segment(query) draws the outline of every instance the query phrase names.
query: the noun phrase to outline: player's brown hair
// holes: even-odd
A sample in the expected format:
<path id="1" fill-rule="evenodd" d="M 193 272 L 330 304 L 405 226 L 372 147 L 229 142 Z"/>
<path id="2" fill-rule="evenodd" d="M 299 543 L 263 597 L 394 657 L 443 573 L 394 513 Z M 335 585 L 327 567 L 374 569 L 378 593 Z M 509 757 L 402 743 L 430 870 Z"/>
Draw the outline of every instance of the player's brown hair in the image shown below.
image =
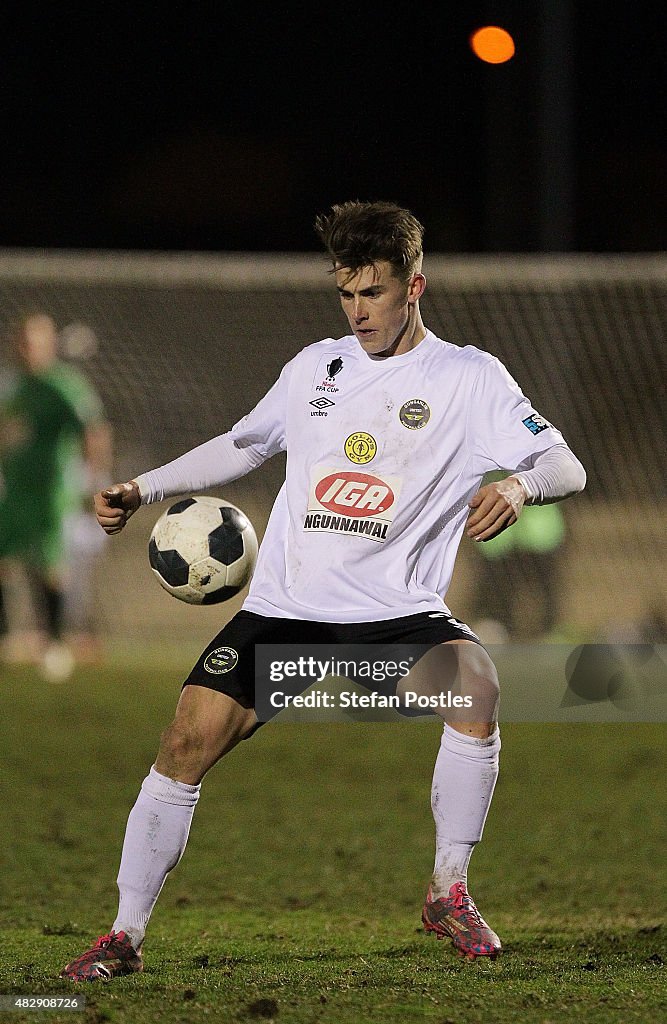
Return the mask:
<path id="1" fill-rule="evenodd" d="M 386 260 L 392 267 L 395 275 L 401 279 L 407 280 L 421 268 L 424 227 L 410 211 L 392 202 L 379 201 L 371 202 L 350 201 L 334 205 L 329 213 L 319 215 L 315 222 L 315 229 L 333 263 L 333 270 L 343 267 L 348 269 L 353 273 L 364 267 Z"/>

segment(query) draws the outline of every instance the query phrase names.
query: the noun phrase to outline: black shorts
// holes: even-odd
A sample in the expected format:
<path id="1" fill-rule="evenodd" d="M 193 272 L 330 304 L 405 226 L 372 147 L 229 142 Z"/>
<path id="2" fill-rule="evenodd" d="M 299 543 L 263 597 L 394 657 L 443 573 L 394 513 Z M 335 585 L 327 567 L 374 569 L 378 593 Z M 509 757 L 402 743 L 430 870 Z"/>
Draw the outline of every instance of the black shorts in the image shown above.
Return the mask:
<path id="1" fill-rule="evenodd" d="M 404 659 L 408 655 L 411 662 L 416 662 L 431 648 L 451 640 L 469 640 L 480 643 L 479 639 L 468 626 L 445 613 L 425 612 L 399 618 L 374 622 L 332 623 L 264 616 L 241 609 L 224 627 L 204 650 L 183 685 L 199 685 L 224 693 L 246 708 L 255 708 L 256 672 L 255 645 L 272 645 L 291 652 L 306 650 L 314 645 L 324 645 L 330 650 L 357 650 L 359 645 L 373 645 L 373 650 L 381 650 L 387 658 L 399 650 Z M 363 679 L 364 685 L 377 692 L 384 692 L 382 687 Z"/>

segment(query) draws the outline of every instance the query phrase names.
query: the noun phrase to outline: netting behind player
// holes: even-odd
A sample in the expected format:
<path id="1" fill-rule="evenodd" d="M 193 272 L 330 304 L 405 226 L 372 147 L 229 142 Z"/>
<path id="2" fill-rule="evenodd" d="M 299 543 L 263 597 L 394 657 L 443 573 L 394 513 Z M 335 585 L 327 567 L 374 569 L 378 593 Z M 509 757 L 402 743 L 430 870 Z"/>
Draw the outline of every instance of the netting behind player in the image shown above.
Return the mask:
<path id="1" fill-rule="evenodd" d="M 588 635 L 617 629 L 620 624 L 664 617 L 666 577 L 664 547 L 667 432 L 662 414 L 667 320 L 667 259 L 658 256 L 464 257 L 427 256 L 424 267 L 429 284 L 422 308 L 426 324 L 442 337 L 461 345 L 474 344 L 499 356 L 541 413 L 559 426 L 588 471 L 587 492 L 563 506 L 568 535 L 561 559 L 561 615 L 571 628 Z M 249 256 L 31 253 L 6 251 L 0 255 L 0 328 L 19 310 L 37 308 L 54 315 L 73 358 L 84 358 L 87 372 L 99 390 L 115 428 L 117 475 L 122 478 L 161 463 L 230 426 L 264 394 L 285 362 L 308 342 L 347 332 L 325 261 L 320 256 Z M 284 470 L 280 458 L 225 491 L 253 517 L 260 534 Z M 472 614 L 474 581 L 485 568 L 464 543 L 450 601 L 460 617 Z M 165 598 L 149 588 L 142 596 L 142 615 L 111 613 L 111 631 L 152 630 L 151 600 L 159 605 Z"/>

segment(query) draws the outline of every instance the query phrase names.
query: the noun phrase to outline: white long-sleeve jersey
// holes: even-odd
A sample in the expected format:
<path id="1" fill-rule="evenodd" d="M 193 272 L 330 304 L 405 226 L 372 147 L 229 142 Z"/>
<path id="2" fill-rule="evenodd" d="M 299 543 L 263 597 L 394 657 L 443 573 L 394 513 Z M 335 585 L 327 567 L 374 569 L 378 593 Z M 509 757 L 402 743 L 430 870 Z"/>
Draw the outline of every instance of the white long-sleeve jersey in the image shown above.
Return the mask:
<path id="1" fill-rule="evenodd" d="M 559 431 L 540 416 L 498 359 L 472 346 L 460 348 L 430 333 L 408 353 L 383 359 L 366 355 L 354 336 L 325 340 L 306 347 L 284 367 L 278 380 L 256 407 L 227 432 L 163 467 L 137 477 L 144 502 L 226 485 L 280 451 L 287 451 L 286 477 L 271 512 L 244 608 L 263 615 L 335 622 L 375 621 L 431 611 L 442 612 L 469 510 L 468 503 L 488 471 L 501 468 L 518 471 L 532 501 L 556 500 L 583 489 L 586 474 Z"/>

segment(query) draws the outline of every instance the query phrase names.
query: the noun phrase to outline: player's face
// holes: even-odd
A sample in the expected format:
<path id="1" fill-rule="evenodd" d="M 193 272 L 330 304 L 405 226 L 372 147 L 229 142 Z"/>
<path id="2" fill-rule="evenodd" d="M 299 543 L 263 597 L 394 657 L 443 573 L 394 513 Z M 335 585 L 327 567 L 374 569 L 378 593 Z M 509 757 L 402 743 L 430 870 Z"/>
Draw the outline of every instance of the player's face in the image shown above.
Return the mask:
<path id="1" fill-rule="evenodd" d="M 49 367 L 56 357 L 57 351 L 57 334 L 52 320 L 48 316 L 37 315 L 27 318 L 16 336 L 15 343 L 16 352 L 20 361 L 29 373 L 37 373 Z"/>
<path id="2" fill-rule="evenodd" d="M 363 349 L 370 355 L 393 355 L 406 351 L 422 338 L 414 338 L 416 323 L 416 304 L 423 291 L 424 277 L 416 273 L 407 283 L 396 277 L 390 264 L 383 261 L 373 266 L 368 266 L 351 273 L 349 268 L 341 267 L 334 272 L 342 307 L 352 330 Z"/>

